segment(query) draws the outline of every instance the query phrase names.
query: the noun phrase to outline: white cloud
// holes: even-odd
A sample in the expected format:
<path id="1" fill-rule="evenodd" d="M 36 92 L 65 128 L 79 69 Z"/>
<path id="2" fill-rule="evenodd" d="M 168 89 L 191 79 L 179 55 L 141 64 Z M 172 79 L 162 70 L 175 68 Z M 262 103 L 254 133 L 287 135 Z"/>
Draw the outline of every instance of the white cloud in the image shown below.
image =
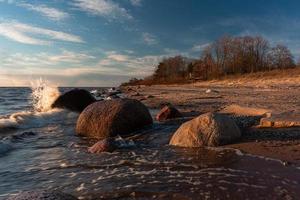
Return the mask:
<path id="1" fill-rule="evenodd" d="M 195 45 L 192 47 L 192 51 L 202 51 L 203 50 L 210 45 L 212 44 L 210 43 L 204 43 L 206 44 L 201 44 Z"/>
<path id="2" fill-rule="evenodd" d="M 79 63 L 83 61 L 88 59 L 92 59 L 96 57 L 82 53 L 78 53 L 70 51 L 64 50 L 61 55 L 48 56 L 48 58 L 50 61 L 57 62 L 64 62 L 75 63 Z"/>
<path id="3" fill-rule="evenodd" d="M 82 62 L 90 59 L 94 59 L 95 57 L 82 53 L 73 52 L 71 51 L 64 50 L 59 54 L 49 54 L 44 52 L 34 55 L 24 54 L 20 53 L 10 54 L 5 54 L 5 53 L 0 56 L 0 66 L 1 68 L 5 68 L 10 70 L 22 68 L 22 69 L 27 68 L 25 69 L 32 67 L 36 67 L 40 68 L 49 66 L 53 67 L 54 66 L 62 63 L 66 63 L 73 64 L 73 65 L 82 63 Z M 40 71 L 40 69 L 38 69 L 34 71 Z"/>
<path id="4" fill-rule="evenodd" d="M 71 52 L 64 50 L 59 54 L 55 55 L 45 53 L 41 53 L 33 56 L 32 55 L 16 54 L 10 55 L 0 54 L 0 86 L 8 86 L 17 85 L 21 86 L 27 85 L 34 79 L 41 77 L 55 82 L 59 85 L 83 86 L 87 86 L 104 85 L 102 86 L 116 85 L 127 80 L 131 77 L 142 77 L 150 75 L 161 60 L 169 55 L 148 55 L 139 57 L 129 53 L 122 54 L 122 53 L 115 51 L 106 52 L 104 57 L 97 64 L 84 64 L 86 60 L 88 61 L 95 60 L 95 57 L 82 53 Z"/>
<path id="5" fill-rule="evenodd" d="M 158 42 L 155 36 L 149 33 L 143 33 L 142 36 L 143 41 L 147 44 L 149 45 L 153 45 L 158 43 Z"/>
<path id="6" fill-rule="evenodd" d="M 49 39 L 55 40 L 59 40 L 63 41 L 80 43 L 84 42 L 80 37 L 72 34 L 70 34 L 63 32 L 55 31 L 48 29 L 37 27 L 26 24 L 13 21 L 11 22 L 0 22 L 0 35 L 20 43 L 36 45 L 48 45 L 52 42 Z M 48 39 L 39 39 L 40 36 L 50 38 Z"/>
<path id="7" fill-rule="evenodd" d="M 84 11 L 90 14 L 104 17 L 108 19 L 115 19 L 113 20 L 120 19 L 132 19 L 133 17 L 129 14 L 128 10 L 122 7 L 120 7 L 120 5 L 116 3 L 111 0 L 74 0 L 73 5 L 74 6 L 80 10 Z"/>
<path id="8" fill-rule="evenodd" d="M 26 3 L 19 3 L 17 5 L 25 8 L 29 10 L 35 11 L 48 18 L 51 20 L 58 21 L 63 20 L 69 17 L 69 14 L 58 9 L 46 6 L 47 5 L 40 4 L 42 5 L 37 5 Z"/>
<path id="9" fill-rule="evenodd" d="M 113 51 L 111 52 L 107 52 L 105 57 L 98 62 L 97 68 L 101 69 L 106 71 L 107 74 L 116 74 L 116 73 L 129 76 L 136 76 L 138 77 L 147 76 L 151 74 L 157 65 L 163 58 L 167 56 L 168 55 L 148 55 L 140 57 L 135 56 L 131 54 L 123 54 Z"/>
<path id="10" fill-rule="evenodd" d="M 134 6 L 141 6 L 142 4 L 141 5 L 142 1 L 143 0 L 130 0 L 130 3 Z"/>

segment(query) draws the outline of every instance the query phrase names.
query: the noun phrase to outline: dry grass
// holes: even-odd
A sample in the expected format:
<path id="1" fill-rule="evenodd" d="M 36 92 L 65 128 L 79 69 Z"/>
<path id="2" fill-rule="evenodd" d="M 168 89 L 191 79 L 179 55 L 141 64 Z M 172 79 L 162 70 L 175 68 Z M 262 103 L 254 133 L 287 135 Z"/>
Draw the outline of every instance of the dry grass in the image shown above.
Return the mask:
<path id="1" fill-rule="evenodd" d="M 229 85 L 252 85 L 250 86 L 256 85 L 259 87 L 264 85 L 266 86 L 282 84 L 287 84 L 300 85 L 300 67 L 298 67 L 293 69 L 279 70 L 274 70 L 267 72 L 260 72 L 248 74 L 240 75 L 232 75 L 208 81 L 203 81 L 195 83 L 193 84 L 198 85 L 222 84 Z"/>

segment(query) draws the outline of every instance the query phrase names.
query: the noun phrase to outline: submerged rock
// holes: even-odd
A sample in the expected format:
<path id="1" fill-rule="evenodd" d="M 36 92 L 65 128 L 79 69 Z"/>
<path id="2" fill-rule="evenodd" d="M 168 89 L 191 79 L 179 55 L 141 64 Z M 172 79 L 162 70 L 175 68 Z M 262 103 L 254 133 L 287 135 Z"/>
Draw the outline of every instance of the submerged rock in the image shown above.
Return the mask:
<path id="1" fill-rule="evenodd" d="M 104 139 L 99 141 L 92 146 L 88 148 L 88 152 L 93 153 L 110 152 L 114 151 L 117 147 L 117 145 L 114 139 L 112 138 L 106 138 L 108 139 Z"/>
<path id="2" fill-rule="evenodd" d="M 136 146 L 134 142 L 131 140 L 127 141 L 120 137 L 121 136 L 114 138 L 107 138 L 99 141 L 92 146 L 88 148 L 88 152 L 93 153 L 111 152 L 112 152 L 117 149 L 130 148 L 132 148 Z"/>
<path id="3" fill-rule="evenodd" d="M 183 124 L 174 134 L 171 139 L 169 144 L 172 145 L 184 147 L 191 147 L 212 146 L 217 146 L 226 144 L 231 143 L 240 137 L 241 133 L 238 127 L 232 119 L 224 115 L 216 113 L 206 113 L 194 119 Z"/>
<path id="4" fill-rule="evenodd" d="M 74 196 L 57 191 L 39 190 L 41 191 L 28 191 L 19 193 L 18 195 L 9 197 L 8 200 L 78 200 Z"/>
<path id="5" fill-rule="evenodd" d="M 163 121 L 169 119 L 178 118 L 182 117 L 182 115 L 174 106 L 170 105 L 165 105 L 167 106 L 164 106 L 161 110 L 156 116 L 156 120 L 159 121 Z"/>
<path id="6" fill-rule="evenodd" d="M 88 106 L 80 115 L 78 119 L 76 127 L 76 131 L 78 135 L 85 136 L 93 138 L 103 139 L 111 137 L 118 135 L 125 135 L 133 132 L 153 123 L 152 118 L 146 106 L 140 102 L 136 100 L 130 99 L 114 99 L 109 101 L 96 102 Z"/>
<path id="7" fill-rule="evenodd" d="M 69 91 L 62 95 L 58 97 L 52 105 L 51 107 L 54 108 L 64 108 L 68 109 L 72 111 L 80 112 L 84 110 L 86 107 L 92 103 L 94 103 L 96 100 L 90 92 L 82 89 L 74 89 L 70 91 Z"/>

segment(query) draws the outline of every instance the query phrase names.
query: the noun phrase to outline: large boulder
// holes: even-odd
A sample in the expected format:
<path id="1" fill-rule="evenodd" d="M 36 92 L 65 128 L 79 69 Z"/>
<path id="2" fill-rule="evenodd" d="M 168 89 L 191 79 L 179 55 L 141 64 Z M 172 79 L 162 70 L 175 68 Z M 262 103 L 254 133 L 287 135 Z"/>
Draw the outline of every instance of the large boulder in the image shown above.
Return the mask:
<path id="1" fill-rule="evenodd" d="M 82 89 L 73 89 L 63 94 L 57 98 L 54 102 L 51 107 L 54 108 L 64 108 L 68 109 L 72 111 L 79 112 L 83 111 L 86 107 L 92 103 L 94 103 L 96 100 L 91 94 L 89 91 Z"/>
<path id="2" fill-rule="evenodd" d="M 100 139 L 104 139 L 109 137 L 113 137 L 117 135 L 125 135 L 133 132 L 153 123 L 152 118 L 146 106 L 140 102 L 136 100 L 130 99 L 116 99 L 107 101 L 96 102 L 88 106 L 80 115 L 78 119 L 76 127 L 76 131 L 79 135 L 94 138 Z"/>
<path id="3" fill-rule="evenodd" d="M 240 137 L 241 133 L 239 129 L 233 120 L 227 116 L 222 114 L 214 113 L 206 113 L 183 124 L 175 133 L 172 137 L 169 144 L 172 145 L 184 147 L 190 147 L 213 146 L 218 146 L 227 144 L 231 143 Z"/>
<path id="4" fill-rule="evenodd" d="M 76 198 L 71 195 L 67 194 L 57 191 L 39 190 L 37 191 L 28 191 L 19 193 L 18 195 L 9 197 L 8 200 L 75 200 L 78 198 Z"/>
<path id="5" fill-rule="evenodd" d="M 182 115 L 175 107 L 171 105 L 166 105 L 168 106 L 163 107 L 160 112 L 156 115 L 156 120 L 158 121 L 162 121 L 175 118 L 179 118 L 183 116 Z"/>

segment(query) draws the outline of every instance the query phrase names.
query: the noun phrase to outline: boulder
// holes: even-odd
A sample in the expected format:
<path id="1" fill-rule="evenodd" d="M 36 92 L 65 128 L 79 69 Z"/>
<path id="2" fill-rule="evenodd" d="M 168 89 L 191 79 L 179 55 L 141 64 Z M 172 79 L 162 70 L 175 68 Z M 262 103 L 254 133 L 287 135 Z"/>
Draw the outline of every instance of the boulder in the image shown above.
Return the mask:
<path id="1" fill-rule="evenodd" d="M 111 152 L 115 150 L 117 147 L 117 145 L 113 138 L 106 138 L 108 139 L 104 139 L 99 141 L 92 146 L 88 148 L 88 152 L 93 153 L 94 153 Z"/>
<path id="2" fill-rule="evenodd" d="M 238 127 L 232 119 L 225 115 L 220 114 L 216 113 L 206 113 L 183 124 L 174 134 L 171 139 L 169 144 L 182 147 L 190 147 L 213 146 L 218 146 L 227 144 L 232 142 L 241 137 L 241 133 Z"/>
<path id="3" fill-rule="evenodd" d="M 28 191 L 19 193 L 18 195 L 9 197 L 8 200 L 74 200 L 78 199 L 74 197 L 74 196 L 57 191 L 39 190 L 41 191 Z"/>
<path id="4" fill-rule="evenodd" d="M 140 102 L 136 100 L 130 99 L 114 99 L 109 101 L 96 102 L 88 106 L 80 115 L 77 122 L 76 129 L 77 134 L 83 136 L 100 139 L 104 139 L 109 137 L 113 137 L 117 135 L 126 135 L 142 128 L 153 123 L 152 118 L 146 106 Z"/>
<path id="5" fill-rule="evenodd" d="M 164 106 L 161 110 L 156 116 L 156 120 L 158 121 L 162 121 L 175 118 L 179 118 L 183 116 L 182 115 L 174 106 L 170 105 L 165 105 L 167 106 Z"/>
<path id="6" fill-rule="evenodd" d="M 64 108 L 68 109 L 72 111 L 79 112 L 83 111 L 86 107 L 92 103 L 94 103 L 96 100 L 90 92 L 83 89 L 74 89 L 72 90 L 71 90 L 58 97 L 54 102 L 51 107 L 54 108 Z"/>

